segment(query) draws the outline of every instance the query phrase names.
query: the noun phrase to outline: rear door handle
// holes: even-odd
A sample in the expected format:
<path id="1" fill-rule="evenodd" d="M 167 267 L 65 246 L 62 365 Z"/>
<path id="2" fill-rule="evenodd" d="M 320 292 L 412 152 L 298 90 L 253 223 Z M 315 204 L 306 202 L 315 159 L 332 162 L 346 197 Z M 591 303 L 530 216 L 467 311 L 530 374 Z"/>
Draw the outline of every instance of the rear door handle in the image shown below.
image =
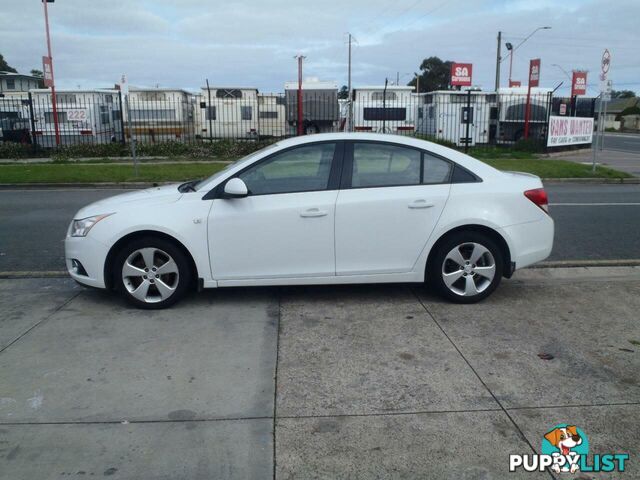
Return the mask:
<path id="1" fill-rule="evenodd" d="M 327 211 L 321 210 L 317 208 L 310 208 L 306 210 L 301 212 L 300 211 L 300 216 L 305 218 L 312 217 L 322 217 L 328 215 Z"/>
<path id="2" fill-rule="evenodd" d="M 421 209 L 434 207 L 434 203 L 427 203 L 427 201 L 423 199 L 419 199 L 412 202 L 408 205 L 408 208 L 413 209 Z"/>

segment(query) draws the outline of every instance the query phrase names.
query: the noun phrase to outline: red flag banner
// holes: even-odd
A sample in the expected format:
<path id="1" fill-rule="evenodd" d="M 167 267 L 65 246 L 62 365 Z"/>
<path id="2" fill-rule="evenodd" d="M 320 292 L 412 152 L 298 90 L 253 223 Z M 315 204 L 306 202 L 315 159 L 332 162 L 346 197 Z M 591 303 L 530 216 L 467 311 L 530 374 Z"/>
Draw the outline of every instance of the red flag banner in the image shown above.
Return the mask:
<path id="1" fill-rule="evenodd" d="M 587 78 L 587 72 L 573 71 L 572 80 L 571 96 L 584 95 L 586 94 Z"/>
<path id="2" fill-rule="evenodd" d="M 533 59 L 530 61 L 529 76 L 529 87 L 538 87 L 539 85 L 540 75 L 541 59 Z"/>
<path id="3" fill-rule="evenodd" d="M 472 86 L 472 64 L 468 63 L 452 63 L 451 67 L 450 80 L 450 86 Z"/>
<path id="4" fill-rule="evenodd" d="M 53 82 L 52 65 L 51 58 L 47 56 L 43 56 L 42 59 L 43 65 L 44 83 L 45 87 L 49 87 L 53 86 Z"/>

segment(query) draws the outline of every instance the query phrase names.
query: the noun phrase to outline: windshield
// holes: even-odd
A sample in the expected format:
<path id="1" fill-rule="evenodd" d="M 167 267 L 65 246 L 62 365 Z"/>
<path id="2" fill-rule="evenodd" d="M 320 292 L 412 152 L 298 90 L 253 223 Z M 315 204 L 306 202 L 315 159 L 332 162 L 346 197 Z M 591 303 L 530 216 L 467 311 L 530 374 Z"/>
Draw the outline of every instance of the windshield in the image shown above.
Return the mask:
<path id="1" fill-rule="evenodd" d="M 276 142 L 252 153 L 236 161 L 231 163 L 221 170 L 215 173 L 209 177 L 202 180 L 193 185 L 195 190 L 199 190 L 203 186 L 208 184 L 223 176 L 227 171 L 238 166 L 242 167 L 244 165 L 249 163 L 256 157 L 263 154 L 271 149 L 275 149 L 278 145 Z"/>

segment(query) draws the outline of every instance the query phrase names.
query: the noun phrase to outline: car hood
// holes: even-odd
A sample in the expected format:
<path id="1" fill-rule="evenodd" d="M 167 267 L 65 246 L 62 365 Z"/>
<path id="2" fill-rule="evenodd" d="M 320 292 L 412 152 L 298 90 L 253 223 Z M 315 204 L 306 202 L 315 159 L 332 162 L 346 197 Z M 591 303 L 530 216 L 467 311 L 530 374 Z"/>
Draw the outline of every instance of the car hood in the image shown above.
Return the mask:
<path id="1" fill-rule="evenodd" d="M 179 184 L 173 184 L 164 186 L 129 192 L 124 194 L 117 195 L 103 199 L 88 205 L 79 210 L 74 219 L 84 218 L 96 215 L 111 213 L 116 213 L 121 210 L 141 205 L 160 205 L 177 201 L 183 195 L 178 190 Z"/>

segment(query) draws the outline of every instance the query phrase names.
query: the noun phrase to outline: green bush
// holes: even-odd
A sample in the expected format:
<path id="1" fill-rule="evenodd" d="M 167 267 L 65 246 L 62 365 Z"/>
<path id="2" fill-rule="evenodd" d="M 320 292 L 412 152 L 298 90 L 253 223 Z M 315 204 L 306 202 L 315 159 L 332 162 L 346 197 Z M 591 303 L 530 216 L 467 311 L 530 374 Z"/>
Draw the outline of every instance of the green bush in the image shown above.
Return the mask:
<path id="1" fill-rule="evenodd" d="M 446 140 L 437 138 L 437 137 L 431 135 L 415 134 L 416 138 L 438 144 L 449 148 L 458 149 L 457 145 L 453 142 Z"/>
<path id="2" fill-rule="evenodd" d="M 137 143 L 136 150 L 138 157 L 184 157 L 205 159 L 215 157 L 226 159 L 233 159 L 247 155 L 267 146 L 276 140 L 267 140 L 251 141 L 223 140 L 190 144 L 172 141 L 159 143 Z M 0 144 L 0 159 L 12 159 L 32 157 L 51 157 L 54 161 L 61 162 L 75 158 L 129 157 L 131 153 L 130 146 L 119 143 L 95 144 L 88 143 L 84 144 L 66 145 L 50 149 L 39 148 L 35 150 L 33 146 L 8 142 Z"/>
<path id="3" fill-rule="evenodd" d="M 516 142 L 513 146 L 513 150 L 518 152 L 539 153 L 544 151 L 544 145 L 539 140 L 530 138 L 528 139 L 521 139 Z"/>
<path id="4" fill-rule="evenodd" d="M 0 158 L 5 159 L 13 159 L 34 157 L 34 149 L 32 145 L 10 142 L 0 142 Z"/>

